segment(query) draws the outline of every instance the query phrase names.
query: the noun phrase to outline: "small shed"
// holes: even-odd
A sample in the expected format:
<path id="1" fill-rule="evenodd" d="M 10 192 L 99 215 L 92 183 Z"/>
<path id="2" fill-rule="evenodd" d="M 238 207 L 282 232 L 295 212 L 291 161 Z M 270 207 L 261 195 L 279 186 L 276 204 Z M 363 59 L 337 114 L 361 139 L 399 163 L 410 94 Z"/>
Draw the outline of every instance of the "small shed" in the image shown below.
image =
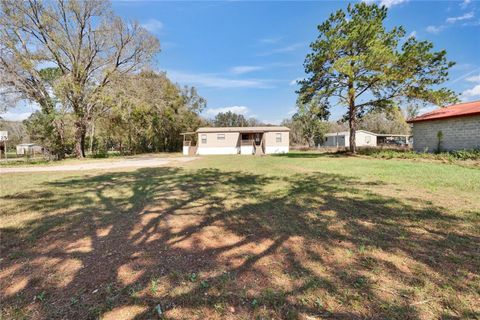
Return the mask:
<path id="1" fill-rule="evenodd" d="M 23 143 L 16 146 L 16 154 L 19 155 L 29 155 L 33 156 L 36 154 L 43 153 L 43 147 L 39 145 L 32 143 Z"/>
<path id="2" fill-rule="evenodd" d="M 341 132 L 327 133 L 323 142 L 320 146 L 327 147 L 350 147 L 350 132 L 348 131 Z M 360 147 L 369 146 L 377 146 L 377 138 L 376 134 L 368 131 L 362 130 L 356 130 L 355 139 L 356 137 L 356 146 Z"/>

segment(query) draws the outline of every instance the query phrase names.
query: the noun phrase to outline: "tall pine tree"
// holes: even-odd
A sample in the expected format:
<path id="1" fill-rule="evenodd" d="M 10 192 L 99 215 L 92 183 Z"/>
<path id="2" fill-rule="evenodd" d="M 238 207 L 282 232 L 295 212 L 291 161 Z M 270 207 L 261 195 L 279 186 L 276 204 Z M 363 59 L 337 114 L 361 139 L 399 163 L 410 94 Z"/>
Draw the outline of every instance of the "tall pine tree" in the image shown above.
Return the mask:
<path id="1" fill-rule="evenodd" d="M 366 112 L 375 108 L 388 108 L 403 102 L 414 103 L 429 103 L 441 105 L 457 101 L 457 96 L 453 91 L 438 86 L 448 79 L 448 69 L 455 64 L 446 60 L 446 50 L 433 52 L 433 43 L 426 41 L 419 41 L 413 37 L 406 38 L 403 27 L 397 27 L 387 31 L 383 23 L 387 17 L 387 7 L 362 2 L 354 5 L 349 5 L 346 11 L 339 10 L 331 15 L 325 22 L 318 26 L 319 36 L 310 46 L 312 51 L 306 58 L 304 65 L 308 78 L 300 82 L 299 99 L 301 103 L 306 103 L 314 99 L 321 101 L 320 105 L 327 109 L 334 104 L 345 106 L 348 110 L 346 114 L 350 129 L 350 151 L 356 153 L 355 135 L 358 119 Z"/>

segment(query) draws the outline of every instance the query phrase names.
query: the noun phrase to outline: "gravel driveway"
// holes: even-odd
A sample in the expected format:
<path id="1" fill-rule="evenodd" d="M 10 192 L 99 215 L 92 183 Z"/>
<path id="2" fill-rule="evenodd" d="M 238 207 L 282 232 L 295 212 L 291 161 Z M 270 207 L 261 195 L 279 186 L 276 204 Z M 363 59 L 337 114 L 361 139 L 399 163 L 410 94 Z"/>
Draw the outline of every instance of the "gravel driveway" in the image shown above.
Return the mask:
<path id="1" fill-rule="evenodd" d="M 106 169 L 127 168 L 133 168 L 154 167 L 163 166 L 171 163 L 180 162 L 188 162 L 197 159 L 196 157 L 174 157 L 170 158 L 148 158 L 128 159 L 109 161 L 90 162 L 73 164 L 40 166 L 11 167 L 9 168 L 0 168 L 0 173 L 10 173 L 33 172 L 46 172 L 69 171 L 77 171 Z"/>

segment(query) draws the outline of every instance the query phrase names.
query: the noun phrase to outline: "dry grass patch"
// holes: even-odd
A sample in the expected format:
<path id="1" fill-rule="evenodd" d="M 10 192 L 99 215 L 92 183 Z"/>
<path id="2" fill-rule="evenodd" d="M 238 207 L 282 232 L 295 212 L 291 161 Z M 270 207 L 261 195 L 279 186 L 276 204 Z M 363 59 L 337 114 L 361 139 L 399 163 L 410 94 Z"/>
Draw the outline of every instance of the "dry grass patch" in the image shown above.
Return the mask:
<path id="1" fill-rule="evenodd" d="M 438 164 L 425 164 L 349 158 L 227 157 L 210 157 L 183 167 L 144 169 L 124 172 L 50 175 L 44 174 L 10 176 L 17 183 L 8 187 L 4 179 L 2 188 L 0 286 L 2 317 L 8 319 L 52 319 L 59 318 L 92 319 L 151 319 L 160 316 L 167 319 L 324 319 L 386 319 L 476 318 L 480 316 L 480 251 L 480 198 L 473 196 L 480 188 L 479 170 Z M 452 195 L 452 189 L 456 190 L 452 205 L 440 200 Z M 420 180 L 413 177 L 422 170 L 427 178 Z M 472 188 L 466 189 L 455 181 L 463 181 Z M 450 177 L 449 183 L 435 183 Z"/>

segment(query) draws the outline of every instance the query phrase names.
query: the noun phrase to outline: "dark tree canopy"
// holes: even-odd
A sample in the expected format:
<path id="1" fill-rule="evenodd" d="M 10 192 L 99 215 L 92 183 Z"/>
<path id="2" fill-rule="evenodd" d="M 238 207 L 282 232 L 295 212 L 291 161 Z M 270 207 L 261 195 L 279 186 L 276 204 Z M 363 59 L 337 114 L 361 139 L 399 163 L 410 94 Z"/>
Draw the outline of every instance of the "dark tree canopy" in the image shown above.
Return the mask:
<path id="1" fill-rule="evenodd" d="M 213 120 L 213 125 L 217 127 L 242 127 L 260 125 L 261 123 L 257 120 L 253 118 L 247 119 L 244 115 L 235 113 L 230 111 L 222 112 L 217 114 Z"/>
<path id="2" fill-rule="evenodd" d="M 307 55 L 304 65 L 308 78 L 300 82 L 301 87 L 298 92 L 300 102 L 305 103 L 315 99 L 321 102 L 322 106 L 327 109 L 336 104 L 349 108 L 346 115 L 350 129 L 350 150 L 356 152 L 355 137 L 357 119 L 372 109 L 384 109 L 407 102 L 411 104 L 428 103 L 443 105 L 457 101 L 457 96 L 453 91 L 439 86 L 448 79 L 448 69 L 455 64 L 447 60 L 445 49 L 434 53 L 432 43 L 427 41 L 419 41 L 413 37 L 406 38 L 404 27 L 396 27 L 388 31 L 384 25 L 388 9 L 383 6 L 361 2 L 354 5 L 349 5 L 346 11 L 340 10 L 334 13 L 318 27 L 319 37 L 310 45 L 312 52 Z"/>
<path id="3" fill-rule="evenodd" d="M 292 117 L 293 122 L 300 128 L 301 135 L 306 143 L 311 147 L 316 146 L 322 141 L 325 134 L 327 133 L 328 125 L 324 120 L 328 118 L 329 111 L 317 102 L 318 101 L 313 100 L 308 103 L 299 105 L 298 110 Z"/>

